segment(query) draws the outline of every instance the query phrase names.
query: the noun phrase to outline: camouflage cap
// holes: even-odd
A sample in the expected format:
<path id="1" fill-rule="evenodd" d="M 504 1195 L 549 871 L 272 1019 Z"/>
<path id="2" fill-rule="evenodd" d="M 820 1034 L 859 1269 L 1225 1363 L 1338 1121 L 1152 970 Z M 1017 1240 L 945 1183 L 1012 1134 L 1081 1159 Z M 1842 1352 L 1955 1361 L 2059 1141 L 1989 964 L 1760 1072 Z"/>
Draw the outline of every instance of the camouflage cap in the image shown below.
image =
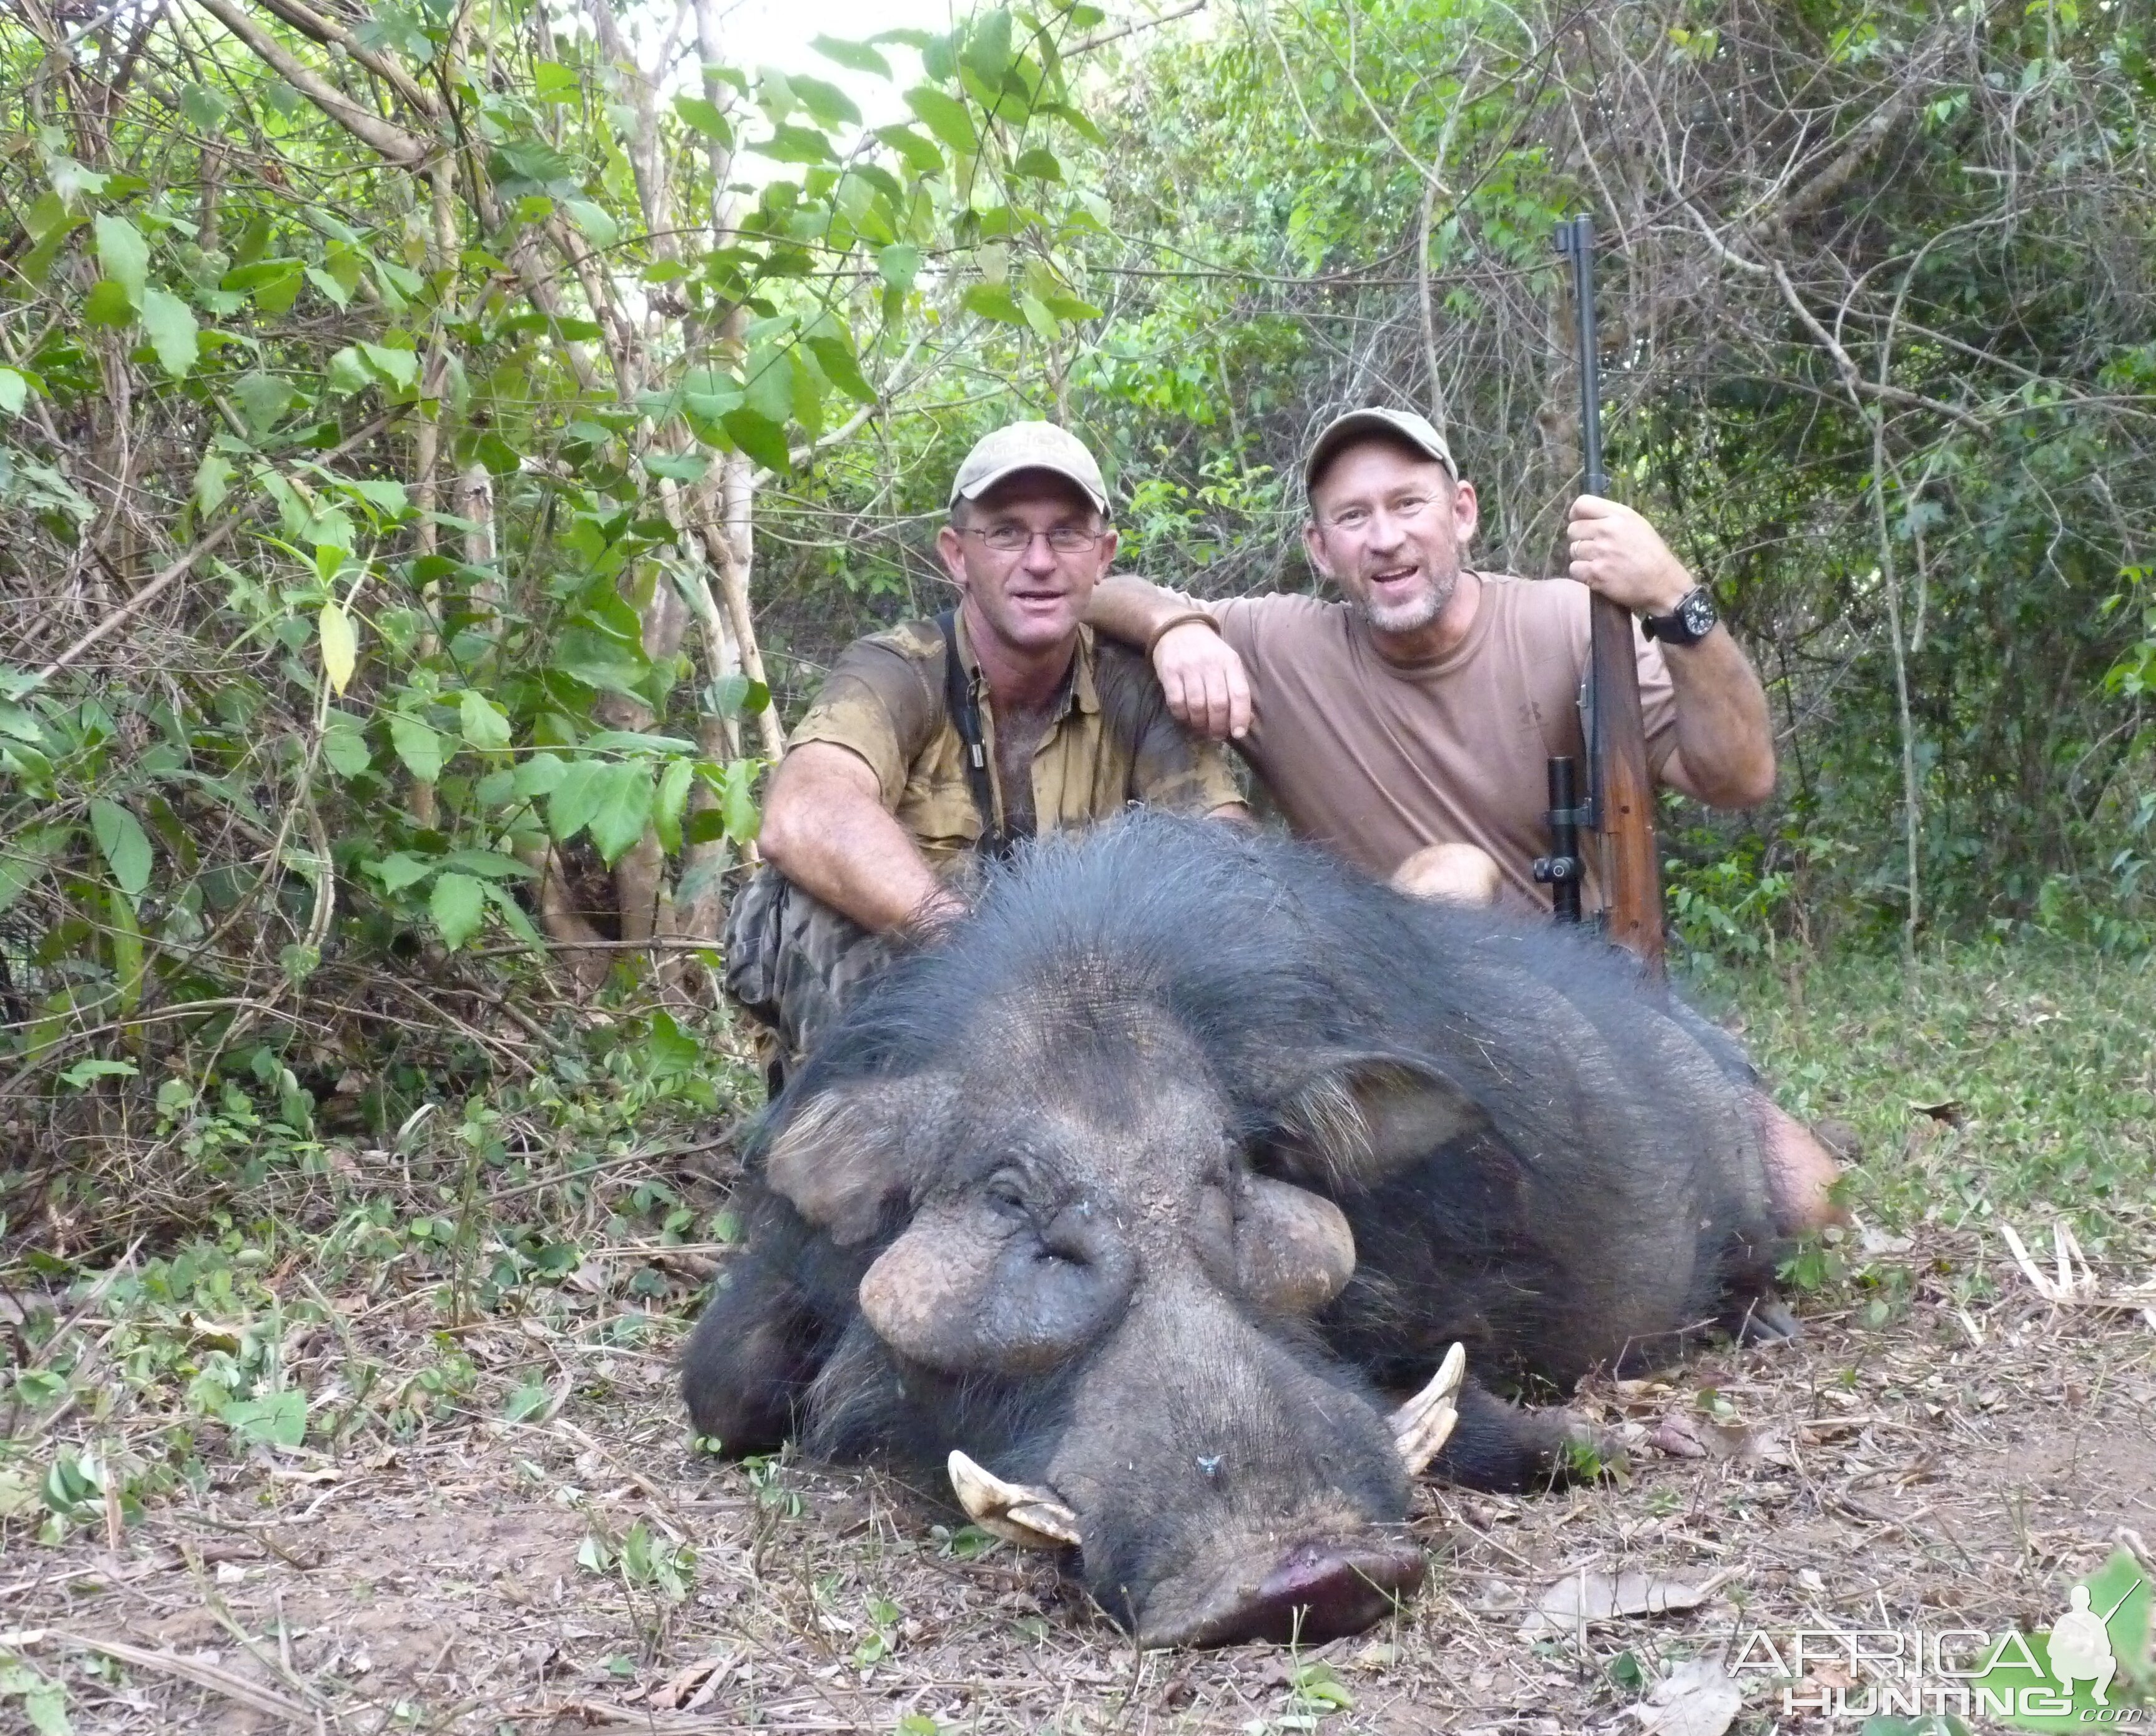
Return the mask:
<path id="1" fill-rule="evenodd" d="M 1456 483 L 1460 476 L 1458 466 L 1444 437 L 1427 419 L 1413 412 L 1367 406 L 1343 413 L 1327 424 L 1310 447 L 1302 470 L 1306 495 L 1329 462 L 1342 449 L 1360 439 L 1374 436 L 1406 444 L 1443 465 Z"/>
<path id="2" fill-rule="evenodd" d="M 1065 478 L 1077 486 L 1102 514 L 1110 509 L 1100 466 L 1085 444 L 1068 430 L 1044 420 L 1012 423 L 986 435 L 976 444 L 956 472 L 949 499 L 953 506 L 961 498 L 972 501 L 1009 476 L 1026 470 L 1044 470 Z"/>

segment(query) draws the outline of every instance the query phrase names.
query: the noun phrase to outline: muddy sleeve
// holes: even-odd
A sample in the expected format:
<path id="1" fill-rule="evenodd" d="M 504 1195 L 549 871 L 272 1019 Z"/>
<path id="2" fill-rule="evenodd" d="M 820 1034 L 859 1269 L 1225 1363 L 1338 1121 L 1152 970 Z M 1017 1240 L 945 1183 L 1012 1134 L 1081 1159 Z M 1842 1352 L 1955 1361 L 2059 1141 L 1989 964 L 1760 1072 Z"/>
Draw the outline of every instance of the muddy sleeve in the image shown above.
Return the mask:
<path id="1" fill-rule="evenodd" d="M 902 795 L 911 764 L 930 742 L 941 722 L 942 696 L 928 686 L 922 663 L 872 639 L 856 641 L 843 654 L 790 737 L 789 748 L 809 742 L 824 742 L 845 747 L 863 759 L 877 776 L 883 806 L 895 811 Z"/>
<path id="2" fill-rule="evenodd" d="M 1157 683 L 1147 680 L 1137 711 L 1129 794 L 1132 799 L 1172 812 L 1201 816 L 1244 799 L 1223 747 L 1194 737 L 1172 715 Z"/>

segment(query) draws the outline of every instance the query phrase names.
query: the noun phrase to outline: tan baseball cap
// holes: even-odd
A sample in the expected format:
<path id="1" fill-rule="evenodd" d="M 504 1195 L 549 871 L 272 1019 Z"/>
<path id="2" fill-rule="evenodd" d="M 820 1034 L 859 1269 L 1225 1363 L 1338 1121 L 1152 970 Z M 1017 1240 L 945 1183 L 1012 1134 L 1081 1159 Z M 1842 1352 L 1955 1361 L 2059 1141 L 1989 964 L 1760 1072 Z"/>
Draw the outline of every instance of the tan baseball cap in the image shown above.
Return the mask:
<path id="1" fill-rule="evenodd" d="M 1043 420 L 1012 423 L 986 435 L 975 444 L 961 465 L 953 480 L 949 503 L 954 506 L 961 498 L 972 501 L 1006 478 L 1025 470 L 1043 470 L 1064 477 L 1076 485 L 1103 515 L 1110 510 L 1100 466 L 1083 442 L 1066 429 Z"/>
<path id="2" fill-rule="evenodd" d="M 1306 495 L 1325 467 L 1342 448 L 1359 439 L 1373 436 L 1404 442 L 1442 465 L 1456 483 L 1460 474 L 1445 439 L 1426 418 L 1413 412 L 1366 406 L 1342 414 L 1327 425 L 1310 447 L 1302 470 Z"/>

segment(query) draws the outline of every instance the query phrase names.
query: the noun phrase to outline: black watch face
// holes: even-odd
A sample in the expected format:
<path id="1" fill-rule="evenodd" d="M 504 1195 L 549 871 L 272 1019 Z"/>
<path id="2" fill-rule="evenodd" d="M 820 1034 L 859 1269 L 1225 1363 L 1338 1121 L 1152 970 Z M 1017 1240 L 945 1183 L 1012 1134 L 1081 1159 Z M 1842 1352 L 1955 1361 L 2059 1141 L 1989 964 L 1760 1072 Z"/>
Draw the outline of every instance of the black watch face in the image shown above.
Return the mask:
<path id="1" fill-rule="evenodd" d="M 1702 638 L 1717 624 L 1718 615 L 1712 598 L 1702 590 L 1695 590 L 1680 603 L 1678 614 L 1686 633 L 1692 640 Z"/>

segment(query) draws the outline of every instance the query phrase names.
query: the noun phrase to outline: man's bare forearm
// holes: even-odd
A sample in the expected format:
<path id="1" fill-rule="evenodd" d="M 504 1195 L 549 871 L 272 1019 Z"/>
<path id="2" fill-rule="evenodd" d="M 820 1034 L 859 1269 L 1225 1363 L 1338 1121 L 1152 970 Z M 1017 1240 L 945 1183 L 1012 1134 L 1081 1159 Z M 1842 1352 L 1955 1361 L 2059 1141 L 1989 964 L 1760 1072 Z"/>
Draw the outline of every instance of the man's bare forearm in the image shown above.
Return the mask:
<path id="1" fill-rule="evenodd" d="M 1670 781 L 1711 806 L 1750 807 L 1771 798 L 1775 783 L 1775 757 L 1765 693 L 1754 669 L 1725 627 L 1691 646 L 1666 648 L 1666 662 L 1671 675 L 1676 725 L 1676 763 L 1665 769 Z"/>
<path id="2" fill-rule="evenodd" d="M 1190 614 L 1190 604 L 1182 598 L 1139 578 L 1114 574 L 1097 584 L 1088 606 L 1085 620 L 1100 634 L 1137 650 L 1146 650 L 1163 624 Z"/>
<path id="3" fill-rule="evenodd" d="M 875 933 L 901 927 L 918 919 L 955 913 L 963 902 L 937 880 L 910 835 L 883 806 L 875 791 L 874 773 L 843 749 L 811 742 L 796 749 L 783 762 L 767 798 L 760 843 L 765 859 L 794 883 Z"/>

